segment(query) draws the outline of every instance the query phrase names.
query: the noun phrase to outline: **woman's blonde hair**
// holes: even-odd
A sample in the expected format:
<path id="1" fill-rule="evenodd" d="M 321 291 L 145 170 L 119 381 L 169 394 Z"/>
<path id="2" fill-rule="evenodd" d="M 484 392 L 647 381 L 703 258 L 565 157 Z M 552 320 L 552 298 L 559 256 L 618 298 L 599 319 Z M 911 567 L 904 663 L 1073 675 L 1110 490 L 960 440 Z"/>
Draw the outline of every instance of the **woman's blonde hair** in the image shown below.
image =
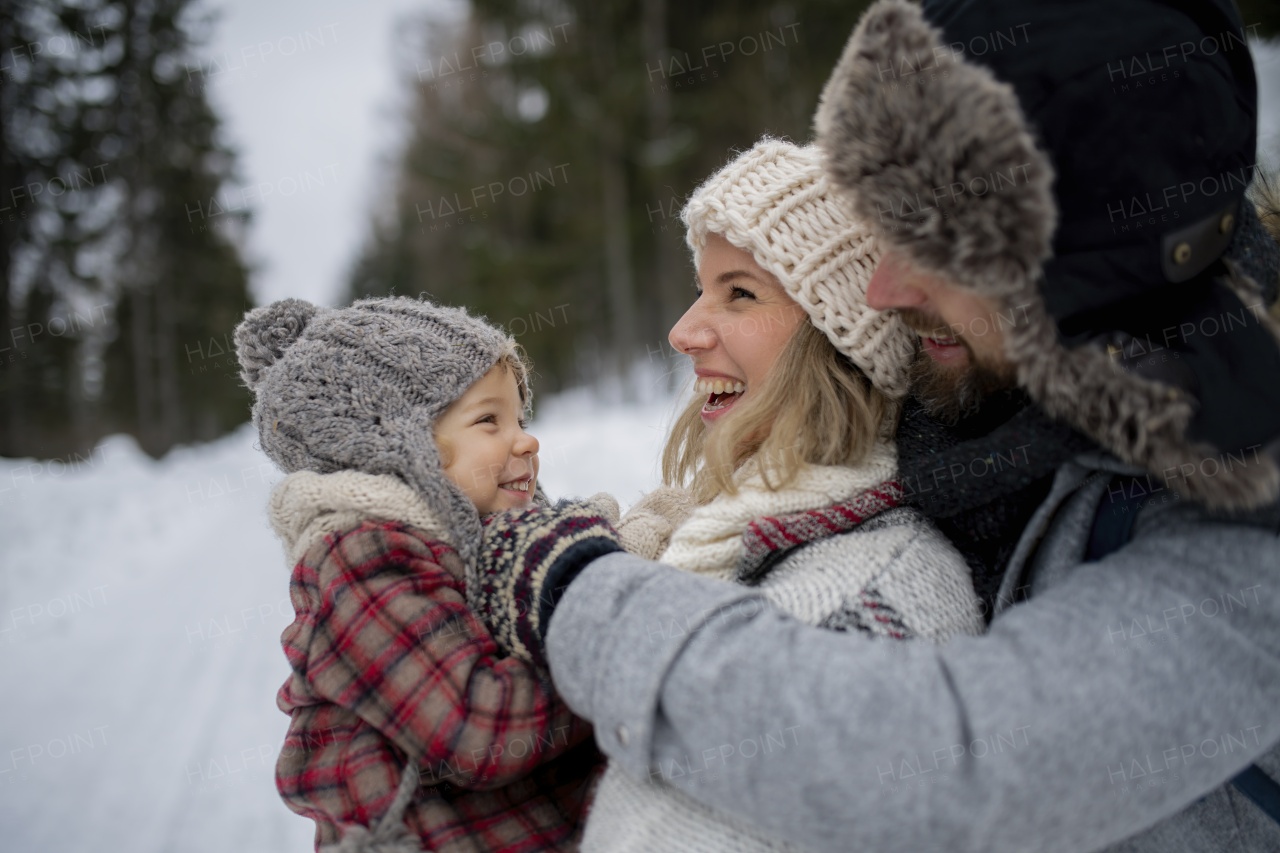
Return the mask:
<path id="1" fill-rule="evenodd" d="M 762 383 L 718 423 L 715 431 L 708 431 L 699 414 L 706 399 L 698 396 L 686 407 L 673 426 L 662 455 L 663 482 L 668 486 L 689 486 L 698 502 L 704 504 L 720 493 L 736 494 L 734 474 L 749 458 L 759 461 L 766 488 L 777 489 L 790 484 L 805 465 L 853 465 L 861 462 L 896 420 L 898 406 L 880 390 L 811 323 L 802 322 L 785 346 Z"/>

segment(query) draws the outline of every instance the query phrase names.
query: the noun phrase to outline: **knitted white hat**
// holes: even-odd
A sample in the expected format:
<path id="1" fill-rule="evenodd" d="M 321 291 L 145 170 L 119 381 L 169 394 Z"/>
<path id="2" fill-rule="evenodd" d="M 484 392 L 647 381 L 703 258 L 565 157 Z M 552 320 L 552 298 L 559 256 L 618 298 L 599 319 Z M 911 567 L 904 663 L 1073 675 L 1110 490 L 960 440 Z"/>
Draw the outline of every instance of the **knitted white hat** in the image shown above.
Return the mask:
<path id="1" fill-rule="evenodd" d="M 828 178 L 822 166 L 820 151 L 814 146 L 800 146 L 766 137 L 705 181 L 692 195 L 681 213 L 696 267 L 709 232 L 723 235 L 732 245 L 749 252 L 760 266 L 775 276 L 794 300 L 806 310 L 812 323 L 882 391 L 895 400 L 906 395 L 909 369 L 917 339 L 894 313 L 881 313 L 866 305 L 867 288 L 880 251 L 869 230 L 854 218 L 846 200 Z"/>

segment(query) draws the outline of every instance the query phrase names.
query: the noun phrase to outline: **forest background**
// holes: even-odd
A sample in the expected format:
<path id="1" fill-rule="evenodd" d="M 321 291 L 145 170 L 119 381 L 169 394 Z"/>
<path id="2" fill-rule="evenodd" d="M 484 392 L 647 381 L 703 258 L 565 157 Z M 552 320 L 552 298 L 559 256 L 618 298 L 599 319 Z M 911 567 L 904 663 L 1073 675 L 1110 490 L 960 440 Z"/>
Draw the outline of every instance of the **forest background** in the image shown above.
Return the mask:
<path id="1" fill-rule="evenodd" d="M 710 172 L 765 133 L 805 141 L 816 98 L 866 2 L 799 0 L 721 4 L 656 0 L 472 0 L 448 16 L 409 18 L 408 55 L 392 58 L 407 94 L 398 121 L 408 129 L 367 210 L 349 211 L 350 226 L 366 234 L 358 255 L 350 260 L 340 301 L 392 292 L 470 306 L 506 327 L 534 357 L 539 393 L 583 385 L 610 386 L 626 397 L 640 364 L 670 369 L 666 331 L 692 299 L 691 276 L 678 215 L 686 195 Z M 193 0 L 0 0 L 0 456 L 77 459 L 110 434 L 128 433 L 153 457 L 177 445 L 216 439 L 247 419 L 249 401 L 230 356 L 230 332 L 255 299 L 254 270 L 245 250 L 264 189 L 246 184 L 209 91 L 209 77 L 227 72 L 207 50 L 217 7 Z M 1239 3 L 1252 37 L 1280 35 L 1280 8 L 1268 0 Z M 296 192 L 332 180 L 331 167 L 307 163 L 288 178 Z M 300 49 L 328 37 L 322 27 L 299 32 Z M 989 50 L 1009 45 L 1012 34 L 993 34 Z"/>

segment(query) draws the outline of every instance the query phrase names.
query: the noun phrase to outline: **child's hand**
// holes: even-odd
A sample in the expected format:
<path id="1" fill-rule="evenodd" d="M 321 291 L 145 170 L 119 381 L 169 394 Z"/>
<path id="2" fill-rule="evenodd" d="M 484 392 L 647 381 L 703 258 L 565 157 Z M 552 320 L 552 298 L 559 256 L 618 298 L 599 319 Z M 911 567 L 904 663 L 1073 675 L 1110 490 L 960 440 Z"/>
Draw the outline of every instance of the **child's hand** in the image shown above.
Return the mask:
<path id="1" fill-rule="evenodd" d="M 532 506 L 486 516 L 480 552 L 474 571 L 468 573 L 467 594 L 469 606 L 485 622 L 498 644 L 512 654 L 546 669 L 544 646 L 545 629 L 556 603 L 569 583 L 595 558 L 622 549 L 617 533 L 600 507 L 587 502 L 562 501 L 553 507 Z"/>

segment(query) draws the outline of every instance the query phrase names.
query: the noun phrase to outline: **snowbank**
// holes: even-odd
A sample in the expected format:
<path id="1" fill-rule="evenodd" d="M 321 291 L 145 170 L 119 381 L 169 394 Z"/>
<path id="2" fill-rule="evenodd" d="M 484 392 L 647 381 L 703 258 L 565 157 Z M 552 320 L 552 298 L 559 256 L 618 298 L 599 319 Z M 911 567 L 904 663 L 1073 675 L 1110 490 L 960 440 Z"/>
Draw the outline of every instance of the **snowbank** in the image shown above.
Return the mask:
<path id="1" fill-rule="evenodd" d="M 148 459 L 129 438 L 111 437 L 87 457 L 49 463 L 0 459 L 0 682 L 6 686 L 0 744 L 0 838 L 11 853 L 140 853 L 144 851 L 303 851 L 312 849 L 312 823 L 287 811 L 274 790 L 273 765 L 288 720 L 273 704 L 288 671 L 278 637 L 293 615 L 287 596 L 288 573 L 279 544 L 267 526 L 264 507 L 271 487 L 281 476 L 255 447 L 255 434 L 248 425 L 218 442 L 174 451 L 159 463 Z M 605 403 L 583 392 L 543 400 L 530 430 L 540 438 L 544 483 L 551 497 L 610 490 L 625 506 L 658 482 L 656 462 L 673 403 L 655 392 L 642 404 Z"/>

